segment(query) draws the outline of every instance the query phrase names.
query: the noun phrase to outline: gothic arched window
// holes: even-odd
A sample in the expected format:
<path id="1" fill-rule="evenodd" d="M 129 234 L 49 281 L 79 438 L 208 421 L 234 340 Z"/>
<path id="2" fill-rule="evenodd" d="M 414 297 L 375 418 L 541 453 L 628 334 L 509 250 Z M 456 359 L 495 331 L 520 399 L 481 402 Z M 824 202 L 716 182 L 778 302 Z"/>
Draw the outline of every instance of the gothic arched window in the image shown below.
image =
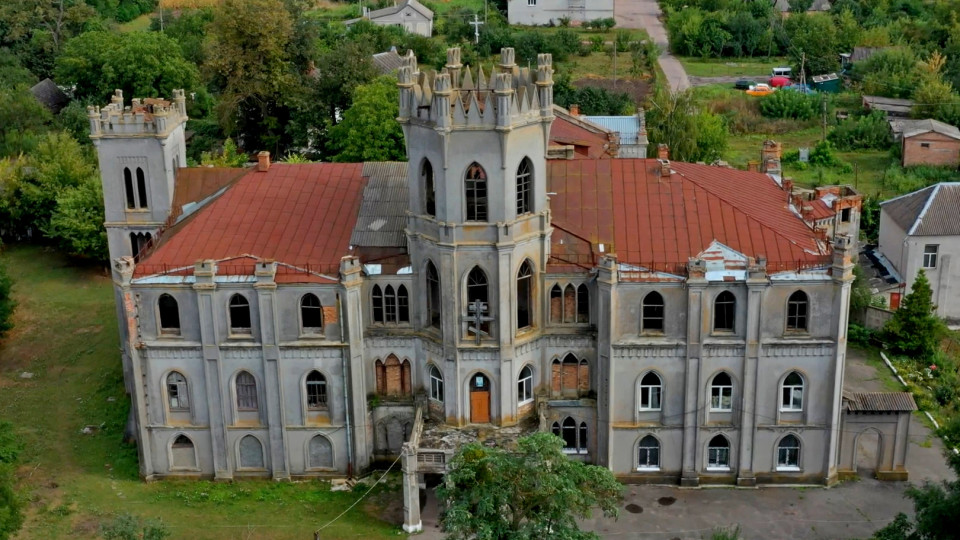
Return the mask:
<path id="1" fill-rule="evenodd" d="M 467 301 L 468 305 L 472 304 L 476 301 L 480 302 L 484 305 L 483 314 L 488 314 L 490 310 L 488 292 L 488 283 L 486 274 L 478 267 L 474 267 L 468 275 L 467 282 Z M 483 321 L 480 325 L 480 330 L 485 333 L 489 334 L 490 330 L 490 321 Z M 473 334 L 468 331 L 468 336 Z"/>
<path id="2" fill-rule="evenodd" d="M 167 377 L 167 390 L 169 407 L 170 411 L 176 411 L 178 412 L 189 411 L 189 399 L 187 382 L 184 376 L 177 371 L 173 371 Z"/>
<path id="3" fill-rule="evenodd" d="M 144 209 L 148 208 L 147 199 L 147 192 L 146 181 L 143 169 L 138 167 L 136 171 L 137 180 L 138 206 L 140 209 Z"/>
<path id="4" fill-rule="evenodd" d="M 716 435 L 710 441 L 708 445 L 708 469 L 728 469 L 730 465 L 730 444 L 726 437 L 722 435 Z"/>
<path id="5" fill-rule="evenodd" d="M 528 328 L 533 326 L 533 277 L 534 273 L 531 265 L 529 261 L 524 261 L 520 267 L 517 279 L 517 329 L 523 329 Z"/>
<path id="6" fill-rule="evenodd" d="M 123 171 L 124 181 L 124 188 L 127 207 L 128 209 L 132 209 L 136 208 L 136 198 L 132 176 L 132 174 L 129 168 L 125 167 Z"/>
<path id="7" fill-rule="evenodd" d="M 465 179 L 466 221 L 487 221 L 488 217 L 487 180 L 487 176 L 485 170 L 478 163 L 474 162 L 467 169 Z"/>
<path id="8" fill-rule="evenodd" d="M 521 162 L 518 168 L 516 176 L 516 186 L 517 214 L 518 216 L 532 211 L 532 180 L 532 165 L 529 159 L 525 157 Z"/>
<path id="9" fill-rule="evenodd" d="M 427 215 L 434 217 L 436 216 L 436 199 L 433 168 L 430 161 L 425 159 L 421 168 L 421 177 L 424 200 L 424 210 Z"/>
<path id="10" fill-rule="evenodd" d="M 372 292 L 372 313 L 373 321 L 381 323 L 384 322 L 384 310 L 383 295 L 381 287 L 378 285 L 374 285 Z"/>
<path id="11" fill-rule="evenodd" d="M 180 335 L 180 321 L 177 301 L 170 295 L 165 293 L 160 296 L 158 300 L 158 306 L 160 325 L 160 334 L 175 335 Z"/>
<path id="12" fill-rule="evenodd" d="M 323 309 L 318 297 L 311 293 L 307 293 L 301 299 L 300 305 L 301 315 L 301 325 L 303 332 L 308 334 L 321 333 L 323 330 Z"/>
<path id="13" fill-rule="evenodd" d="M 391 323 L 397 322 L 396 302 L 397 298 L 394 289 L 391 285 L 387 285 L 384 291 L 384 322 Z"/>
<path id="14" fill-rule="evenodd" d="M 258 403 L 257 384 L 255 379 L 248 371 L 241 371 L 237 376 L 235 382 L 236 388 L 237 408 L 241 411 L 256 411 L 258 408 Z"/>
<path id="15" fill-rule="evenodd" d="M 409 322 L 409 299 L 407 290 L 404 285 L 400 285 L 397 290 L 397 318 L 398 322 L 405 323 Z"/>
<path id="16" fill-rule="evenodd" d="M 327 408 L 327 386 L 325 377 L 318 371 L 314 370 L 309 373 L 306 380 L 306 392 L 308 409 L 313 410 L 322 410 Z"/>
<path id="17" fill-rule="evenodd" d="M 656 373 L 651 371 L 646 374 L 641 380 L 640 385 L 640 400 L 639 409 L 642 411 L 659 411 L 661 408 L 662 384 L 662 380 Z"/>
<path id="18" fill-rule="evenodd" d="M 429 315 L 429 326 L 440 329 L 441 325 L 441 293 L 439 276 L 436 268 L 432 262 L 428 260 L 426 269 L 427 297 L 427 311 Z"/>

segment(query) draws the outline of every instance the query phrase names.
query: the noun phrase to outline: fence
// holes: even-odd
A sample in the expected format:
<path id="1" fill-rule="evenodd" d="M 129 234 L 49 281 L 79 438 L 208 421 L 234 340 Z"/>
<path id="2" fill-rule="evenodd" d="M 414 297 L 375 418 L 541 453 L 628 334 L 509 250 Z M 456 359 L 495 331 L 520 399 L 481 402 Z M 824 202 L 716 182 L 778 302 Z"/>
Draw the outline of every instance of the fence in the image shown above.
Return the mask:
<path id="1" fill-rule="evenodd" d="M 883 328 L 888 320 L 893 317 L 894 312 L 883 308 L 870 306 L 856 311 L 851 310 L 851 318 L 853 322 L 872 330 L 879 330 Z"/>

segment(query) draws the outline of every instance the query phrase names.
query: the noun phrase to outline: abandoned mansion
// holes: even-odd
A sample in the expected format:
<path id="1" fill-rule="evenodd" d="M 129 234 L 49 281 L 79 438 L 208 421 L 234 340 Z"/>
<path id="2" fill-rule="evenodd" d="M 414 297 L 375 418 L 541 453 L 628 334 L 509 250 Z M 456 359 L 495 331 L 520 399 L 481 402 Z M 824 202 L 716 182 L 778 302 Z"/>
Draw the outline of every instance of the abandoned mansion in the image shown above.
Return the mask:
<path id="1" fill-rule="evenodd" d="M 623 481 L 683 483 L 831 483 L 845 469 L 843 375 L 849 297 L 861 198 L 842 191 L 815 199 L 824 212 L 811 223 L 808 204 L 780 174 L 780 145 L 768 141 L 751 170 L 669 161 L 669 148 L 660 146 L 655 159 L 617 158 L 617 134 L 554 105 L 551 55 L 540 55 L 534 67 L 519 67 L 510 48 L 491 69 L 464 67 L 452 48 L 442 71 L 421 69 L 411 53 L 398 70 L 399 121 L 406 139 L 407 162 L 289 164 L 272 162 L 266 151 L 248 168 L 185 167 L 185 95 L 126 101 L 119 90 L 110 104 L 89 110 L 91 134 L 99 154 L 126 383 L 144 478 L 187 476 L 217 478 L 343 476 L 368 469 L 372 463 L 439 444 L 445 433 L 551 431 L 563 437 L 569 457 L 608 467 Z M 445 462 L 442 450 L 418 457 L 424 466 Z M 883 455 L 900 460 L 897 448 Z"/>

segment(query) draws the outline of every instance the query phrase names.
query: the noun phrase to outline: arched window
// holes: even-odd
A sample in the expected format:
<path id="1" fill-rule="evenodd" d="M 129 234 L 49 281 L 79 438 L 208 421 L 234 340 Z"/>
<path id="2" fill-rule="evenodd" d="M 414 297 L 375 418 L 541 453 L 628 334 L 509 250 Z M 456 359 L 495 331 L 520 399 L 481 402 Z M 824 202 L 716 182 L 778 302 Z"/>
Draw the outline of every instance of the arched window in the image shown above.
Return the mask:
<path id="1" fill-rule="evenodd" d="M 729 375 L 725 372 L 721 372 L 714 377 L 711 386 L 711 395 L 710 410 L 718 412 L 727 412 L 732 411 L 732 381 Z"/>
<path id="2" fill-rule="evenodd" d="M 152 239 L 151 233 L 142 233 L 130 233 L 131 245 L 131 253 L 135 259 L 139 261 L 140 253 L 149 246 Z"/>
<path id="3" fill-rule="evenodd" d="M 483 312 L 484 315 L 489 314 L 490 308 L 489 304 L 487 275 L 478 267 L 474 267 L 468 275 L 467 284 L 467 300 L 468 306 L 477 301 L 484 303 Z M 483 334 L 489 335 L 490 329 L 490 321 L 483 321 L 480 325 L 480 329 Z M 472 331 L 468 331 L 468 336 L 474 335 Z M 468 311 L 468 315 L 472 315 L 473 312 Z"/>
<path id="4" fill-rule="evenodd" d="M 571 417 L 567 417 L 563 420 L 562 427 L 562 437 L 564 440 L 564 449 L 576 451 L 578 449 L 577 438 L 577 425 L 575 420 Z"/>
<path id="5" fill-rule="evenodd" d="M 518 329 L 525 329 L 533 326 L 533 271 L 529 261 L 524 261 L 521 265 L 518 273 L 517 284 L 517 325 Z"/>
<path id="6" fill-rule="evenodd" d="M 551 288 L 550 295 L 550 321 L 553 323 L 563 323 L 563 293 L 561 287 L 556 284 Z"/>
<path id="7" fill-rule="evenodd" d="M 436 268 L 432 262 L 428 260 L 426 269 L 427 297 L 427 309 L 429 316 L 430 326 L 438 329 L 441 328 L 441 293 L 439 276 Z"/>
<path id="8" fill-rule="evenodd" d="M 430 398 L 442 402 L 444 401 L 444 397 L 443 376 L 439 369 L 435 366 L 431 366 L 430 371 Z"/>
<path id="9" fill-rule="evenodd" d="M 327 409 L 327 386 L 325 377 L 319 372 L 315 370 L 309 373 L 306 380 L 306 386 L 307 404 L 309 410 L 322 410 Z"/>
<path id="10" fill-rule="evenodd" d="M 318 297 L 311 293 L 307 293 L 301 299 L 300 303 L 302 331 L 307 334 L 322 333 L 323 329 L 323 309 Z"/>
<path id="11" fill-rule="evenodd" d="M 584 284 L 580 284 L 577 288 L 577 314 L 576 323 L 589 323 L 589 295 L 587 286 Z"/>
<path id="12" fill-rule="evenodd" d="M 258 410 L 258 403 L 257 386 L 255 378 L 248 371 L 242 371 L 237 375 L 235 383 L 236 387 L 237 408 L 241 411 L 254 411 Z"/>
<path id="13" fill-rule="evenodd" d="M 409 299 L 407 290 L 404 285 L 400 285 L 397 290 L 397 320 L 401 323 L 409 323 Z"/>
<path id="14" fill-rule="evenodd" d="M 486 221 L 488 218 L 487 205 L 487 177 L 485 171 L 478 163 L 474 162 L 467 169 L 465 178 L 466 208 L 466 221 Z"/>
<path id="15" fill-rule="evenodd" d="M 137 181 L 137 188 L 139 207 L 141 209 L 148 209 L 147 198 L 147 190 L 145 176 L 142 168 L 138 167 L 136 171 Z"/>
<path id="16" fill-rule="evenodd" d="M 647 435 L 640 440 L 638 444 L 638 469 L 643 470 L 658 470 L 660 466 L 660 444 L 658 440 L 651 435 Z"/>
<path id="17" fill-rule="evenodd" d="M 730 463 L 730 445 L 728 440 L 722 435 L 716 435 L 710 441 L 708 445 L 708 469 L 717 469 L 724 470 L 729 469 Z"/>
<path id="18" fill-rule="evenodd" d="M 791 434 L 786 436 L 779 442 L 778 447 L 777 470 L 799 470 L 800 455 L 801 445 L 799 439 L 795 436 Z"/>
<path id="19" fill-rule="evenodd" d="M 264 468 L 264 458 L 262 445 L 258 439 L 250 434 L 242 438 L 239 445 L 239 468 L 251 468 L 260 469 Z"/>
<path id="20" fill-rule="evenodd" d="M 168 374 L 166 382 L 167 388 L 169 408 L 170 412 L 184 412 L 190 410 L 187 381 L 183 375 L 176 370 Z"/>
<path id="21" fill-rule="evenodd" d="M 644 298 L 642 302 L 641 332 L 646 333 L 662 333 L 664 330 L 664 301 L 661 294 L 655 291 L 647 294 Z"/>
<path id="22" fill-rule="evenodd" d="M 124 181 L 124 188 L 127 207 L 129 209 L 136 209 L 136 196 L 131 172 L 129 168 L 125 167 L 123 171 Z"/>
<path id="23" fill-rule="evenodd" d="M 649 372 L 641 378 L 640 387 L 640 400 L 639 409 L 642 411 L 661 411 L 662 382 L 661 378 L 654 372 Z"/>
<path id="24" fill-rule="evenodd" d="M 561 378 L 561 391 L 565 394 L 578 394 L 579 390 L 578 379 L 579 369 L 579 360 L 572 354 L 567 354 L 563 360 Z"/>
<path id="25" fill-rule="evenodd" d="M 172 456 L 171 468 L 188 469 L 196 469 L 196 455 L 194 445 L 189 437 L 180 433 L 173 441 L 171 447 L 171 458 Z"/>
<path id="26" fill-rule="evenodd" d="M 575 322 L 576 308 L 577 304 L 576 299 L 576 289 L 573 284 L 569 284 L 564 288 L 563 309 L 563 323 L 571 323 Z"/>
<path id="27" fill-rule="evenodd" d="M 803 406 L 804 382 L 802 376 L 794 370 L 785 378 L 782 386 L 780 411 L 803 411 Z"/>
<path id="28" fill-rule="evenodd" d="M 809 304 L 807 295 L 802 291 L 796 291 L 788 298 L 787 321 L 787 329 L 793 331 L 806 331 L 808 327 L 807 325 L 808 317 L 808 308 Z"/>
<path id="29" fill-rule="evenodd" d="M 162 294 L 158 300 L 158 306 L 160 325 L 160 330 L 161 334 L 180 335 L 180 321 L 177 301 L 170 294 Z"/>
<path id="30" fill-rule="evenodd" d="M 229 307 L 230 331 L 234 334 L 251 334 L 251 325 L 250 306 L 248 301 L 242 294 L 235 294 L 230 298 Z"/>
<path id="31" fill-rule="evenodd" d="M 309 468 L 333 468 L 333 457 L 332 446 L 329 440 L 325 437 L 321 435 L 316 435 L 309 441 Z"/>
<path id="32" fill-rule="evenodd" d="M 384 307 L 382 290 L 379 285 L 374 285 L 372 292 L 372 304 L 373 322 L 384 323 Z"/>
<path id="33" fill-rule="evenodd" d="M 384 322 L 389 323 L 397 323 L 397 312 L 396 295 L 392 286 L 393 285 L 387 285 L 384 291 Z"/>
<path id="34" fill-rule="evenodd" d="M 561 429 L 560 424 L 559 422 L 554 422 L 552 425 L 552 434 L 558 437 L 562 437 L 562 433 Z"/>
<path id="35" fill-rule="evenodd" d="M 392 354 L 387 357 L 386 362 L 377 361 L 376 366 L 377 390 L 380 394 L 395 396 L 402 395 L 409 395 L 411 392 L 411 382 L 410 365 L 409 361 L 405 360 L 401 363 L 399 359 L 396 355 Z"/>
<path id="36" fill-rule="evenodd" d="M 424 209 L 426 214 L 433 217 L 436 217 L 436 199 L 433 168 L 429 160 L 424 159 L 421 169 L 421 177 L 424 199 Z"/>
<path id="37" fill-rule="evenodd" d="M 533 395 L 532 386 L 533 376 L 531 368 L 529 366 L 525 366 L 520 372 L 518 380 L 518 404 L 523 404 L 533 400 Z"/>
<path id="38" fill-rule="evenodd" d="M 714 306 L 714 331 L 727 331 L 732 332 L 735 328 L 736 300 L 735 296 L 729 291 L 722 291 L 716 298 Z"/>
<path id="39" fill-rule="evenodd" d="M 517 170 L 516 181 L 517 214 L 518 216 L 532 211 L 532 165 L 529 159 L 525 157 L 521 162 Z"/>

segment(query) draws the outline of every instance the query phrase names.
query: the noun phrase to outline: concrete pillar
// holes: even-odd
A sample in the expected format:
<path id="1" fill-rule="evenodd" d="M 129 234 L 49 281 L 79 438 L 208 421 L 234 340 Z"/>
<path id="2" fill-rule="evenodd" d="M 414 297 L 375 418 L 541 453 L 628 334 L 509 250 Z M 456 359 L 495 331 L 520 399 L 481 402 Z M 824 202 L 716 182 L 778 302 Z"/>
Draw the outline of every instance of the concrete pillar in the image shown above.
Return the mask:
<path id="1" fill-rule="evenodd" d="M 260 338 L 264 363 L 265 416 L 267 420 L 270 455 L 270 464 L 273 480 L 286 480 L 290 478 L 287 440 L 283 393 L 284 388 L 280 365 L 278 340 L 279 332 L 276 305 L 276 284 L 275 280 L 276 262 L 258 262 L 255 270 L 256 282 L 254 286 L 258 297 L 260 328 Z"/>
<path id="2" fill-rule="evenodd" d="M 515 377 L 515 354 L 514 343 L 517 323 L 516 316 L 517 295 L 516 290 L 516 275 L 513 255 L 515 246 L 509 237 L 501 239 L 508 241 L 498 245 L 498 279 L 499 287 L 493 288 L 491 292 L 496 295 L 498 314 L 496 321 L 500 351 L 500 364 L 499 399 L 500 403 L 499 422 L 500 426 L 508 426 L 517 424 L 517 387 Z M 499 226 L 500 234 L 502 238 L 505 226 Z"/>
<path id="3" fill-rule="evenodd" d="M 695 487 L 699 485 L 699 477 L 696 459 L 698 444 L 699 425 L 701 416 L 699 411 L 701 404 L 706 404 L 702 395 L 700 364 L 703 322 L 704 313 L 710 313 L 706 308 L 704 294 L 707 283 L 705 276 L 705 266 L 702 260 L 691 260 L 688 266 L 689 272 L 687 283 L 688 299 L 687 310 L 687 349 L 685 364 L 683 435 L 681 486 L 688 487 Z"/>
<path id="4" fill-rule="evenodd" d="M 403 480 L 402 488 L 403 494 L 404 515 L 403 530 L 408 533 L 416 533 L 422 531 L 421 511 L 419 497 L 419 487 L 417 469 L 416 449 L 409 443 L 404 443 L 401 452 L 401 460 Z"/>
<path id="5" fill-rule="evenodd" d="M 756 432 L 757 390 L 757 375 L 760 352 L 761 325 L 763 318 L 762 308 L 764 293 L 768 285 L 766 274 L 766 259 L 762 257 L 755 263 L 750 265 L 747 283 L 747 306 L 746 346 L 742 377 L 740 435 L 738 450 L 739 460 L 737 486 L 756 486 L 756 481 L 753 469 L 754 441 Z"/>
<path id="6" fill-rule="evenodd" d="M 152 456 L 152 445 L 146 427 L 149 423 L 147 412 L 147 403 L 144 385 L 151 382 L 144 378 L 142 362 L 137 344 L 139 340 L 139 325 L 138 308 L 135 296 L 131 289 L 131 282 L 135 268 L 133 257 L 121 257 L 114 262 L 114 275 L 120 278 L 114 284 L 122 302 L 118 314 L 120 318 L 120 332 L 123 339 L 122 345 L 126 386 L 131 398 L 131 407 L 134 412 L 134 417 L 140 463 L 140 476 L 147 481 L 152 478 L 155 472 Z"/>
<path id="7" fill-rule="evenodd" d="M 228 411 L 230 404 L 230 394 L 227 382 L 223 376 L 220 356 L 218 324 L 223 311 L 216 301 L 216 286 L 214 279 L 216 272 L 216 265 L 213 259 L 197 262 L 194 268 L 195 282 L 192 289 L 196 292 L 204 366 L 204 380 L 213 454 L 214 475 L 216 480 L 229 480 L 233 478 L 233 469 L 229 455 L 226 427 L 230 422 Z"/>
<path id="8" fill-rule="evenodd" d="M 348 346 L 344 353 L 349 355 L 345 389 L 348 393 L 349 410 L 346 412 L 349 419 L 347 423 L 352 439 L 353 463 L 347 463 L 351 473 L 361 471 L 369 466 L 372 442 L 368 441 L 367 423 L 368 419 L 366 392 L 365 362 L 363 340 L 363 303 L 361 262 L 356 256 L 342 257 L 340 266 L 341 284 L 343 291 L 342 299 L 343 319 L 341 323 L 345 328 L 344 336 Z"/>
<path id="9" fill-rule="evenodd" d="M 611 468 L 613 463 L 612 428 L 614 415 L 612 410 L 617 399 L 611 382 L 613 370 L 612 361 L 612 344 L 615 339 L 615 317 L 617 305 L 618 263 L 616 255 L 612 254 L 603 257 L 600 262 L 597 280 L 598 298 L 596 303 L 597 345 L 598 356 L 596 365 L 597 395 L 597 465 Z"/>
<path id="10" fill-rule="evenodd" d="M 834 297 L 833 313 L 837 314 L 836 325 L 831 332 L 836 344 L 834 365 L 831 375 L 833 388 L 832 395 L 831 413 L 828 419 L 829 430 L 829 443 L 823 469 L 825 474 L 824 483 L 828 485 L 837 482 L 837 465 L 839 458 L 839 446 L 842 410 L 842 393 L 843 387 L 851 284 L 854 279 L 853 271 L 856 254 L 854 240 L 849 235 L 838 235 L 833 247 L 832 279 L 838 290 Z"/>

